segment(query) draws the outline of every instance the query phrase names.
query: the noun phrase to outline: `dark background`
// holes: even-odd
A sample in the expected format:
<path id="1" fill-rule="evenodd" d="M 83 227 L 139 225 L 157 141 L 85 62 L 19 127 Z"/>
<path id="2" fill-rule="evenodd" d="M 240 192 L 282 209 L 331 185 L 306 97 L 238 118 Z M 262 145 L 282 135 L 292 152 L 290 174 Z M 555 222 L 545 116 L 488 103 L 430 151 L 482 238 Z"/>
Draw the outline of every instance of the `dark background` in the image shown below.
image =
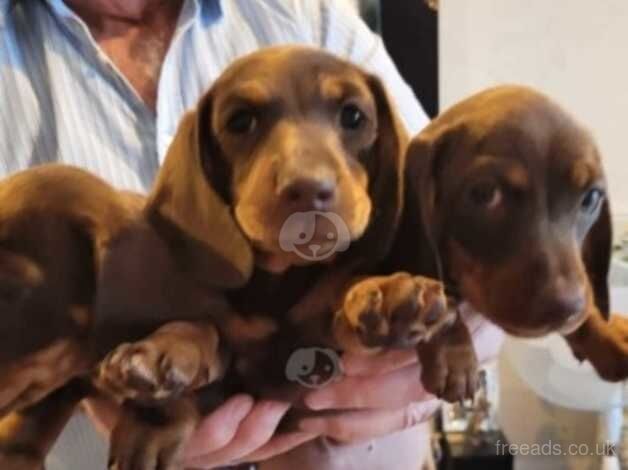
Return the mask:
<path id="1" fill-rule="evenodd" d="M 376 32 L 383 36 L 384 43 L 404 78 L 410 85 L 429 116 L 434 117 L 439 111 L 438 94 L 438 13 L 426 5 L 425 0 L 359 0 L 360 13 L 368 25 Z"/>
<path id="2" fill-rule="evenodd" d="M 381 18 L 381 31 L 384 41 L 389 52 L 403 76 L 413 89 L 417 97 L 430 117 L 434 117 L 438 111 L 438 29 L 437 12 L 429 8 L 423 0 L 381 0 L 379 6 Z"/>

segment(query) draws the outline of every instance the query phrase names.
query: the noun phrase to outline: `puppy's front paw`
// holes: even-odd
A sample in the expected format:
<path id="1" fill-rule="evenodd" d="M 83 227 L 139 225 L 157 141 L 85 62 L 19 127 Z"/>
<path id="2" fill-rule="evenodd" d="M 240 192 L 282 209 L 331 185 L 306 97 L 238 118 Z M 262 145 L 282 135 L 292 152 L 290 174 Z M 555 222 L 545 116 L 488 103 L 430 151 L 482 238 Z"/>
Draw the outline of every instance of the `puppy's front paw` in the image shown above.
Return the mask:
<path id="1" fill-rule="evenodd" d="M 417 348 L 422 369 L 422 382 L 425 389 L 436 396 L 450 402 L 456 402 L 466 399 L 472 399 L 478 386 L 479 378 L 479 365 L 469 330 L 458 314 L 456 312 L 454 324 L 448 326 L 436 334 L 430 341 L 420 344 Z"/>
<path id="2" fill-rule="evenodd" d="M 165 325 L 143 341 L 122 344 L 111 352 L 101 363 L 95 372 L 93 382 L 95 386 L 119 401 L 131 399 L 138 403 L 151 404 L 176 397 L 183 393 L 211 383 L 224 373 L 227 361 L 219 347 L 218 333 L 212 324 L 201 323 L 174 322 Z"/>
<path id="3" fill-rule="evenodd" d="M 422 374 L 421 378 L 424 388 L 432 394 L 449 402 L 457 402 L 474 397 L 478 384 L 479 371 L 477 358 L 472 345 L 458 344 L 447 344 L 440 348 L 432 349 L 429 353 L 421 354 Z"/>
<path id="4" fill-rule="evenodd" d="M 184 470 L 181 460 L 183 447 L 194 431 L 199 420 L 199 415 L 193 403 L 187 400 L 179 400 L 163 408 L 147 408 L 125 407 L 119 421 L 113 431 L 111 438 L 111 444 L 108 468 L 112 470 Z"/>
<path id="5" fill-rule="evenodd" d="M 102 361 L 96 372 L 95 385 L 102 390 L 121 401 L 128 399 L 146 403 L 169 399 L 192 387 L 202 373 L 200 350 L 193 344 L 188 344 L 178 341 L 170 341 L 161 336 L 134 343 L 126 343 L 119 346 Z"/>
<path id="6" fill-rule="evenodd" d="M 336 321 L 336 338 L 344 349 L 376 351 L 382 348 L 401 348 L 410 347 L 428 339 L 452 318 L 448 313 L 442 284 L 432 279 L 403 273 L 396 273 L 390 276 L 374 277 L 368 278 L 353 285 L 345 296 L 343 306 Z"/>
<path id="7" fill-rule="evenodd" d="M 621 316 L 613 315 L 609 323 L 611 334 L 610 333 L 611 340 L 609 344 L 609 361 L 600 361 L 598 367 L 600 370 L 600 375 L 607 380 L 614 381 L 622 381 L 628 379 L 628 319 Z"/>
<path id="8" fill-rule="evenodd" d="M 605 380 L 613 382 L 618 382 L 628 379 L 628 319 L 617 315 L 613 315 L 608 323 L 602 322 L 597 328 L 585 335 L 587 340 L 586 348 L 576 349 L 573 351 L 580 360 L 588 359 L 592 364 L 600 376 Z"/>

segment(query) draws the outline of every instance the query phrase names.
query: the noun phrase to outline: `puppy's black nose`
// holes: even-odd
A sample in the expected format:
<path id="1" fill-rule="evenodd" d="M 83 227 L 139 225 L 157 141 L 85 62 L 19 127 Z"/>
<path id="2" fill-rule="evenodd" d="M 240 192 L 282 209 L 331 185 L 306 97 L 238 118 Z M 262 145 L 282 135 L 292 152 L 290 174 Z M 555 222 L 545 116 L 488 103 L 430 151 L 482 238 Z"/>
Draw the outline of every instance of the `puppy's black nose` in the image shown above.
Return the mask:
<path id="1" fill-rule="evenodd" d="M 576 283 L 558 283 L 552 290 L 551 294 L 547 298 L 546 308 L 547 312 L 559 320 L 564 321 L 574 316 L 582 313 L 586 306 L 586 298 L 584 286 Z"/>
<path id="2" fill-rule="evenodd" d="M 318 210 L 322 211 L 330 209 L 335 200 L 336 190 L 336 184 L 334 180 L 330 178 L 297 178 L 284 185 L 280 192 L 280 197 L 288 204 L 293 207 L 303 210 Z"/>

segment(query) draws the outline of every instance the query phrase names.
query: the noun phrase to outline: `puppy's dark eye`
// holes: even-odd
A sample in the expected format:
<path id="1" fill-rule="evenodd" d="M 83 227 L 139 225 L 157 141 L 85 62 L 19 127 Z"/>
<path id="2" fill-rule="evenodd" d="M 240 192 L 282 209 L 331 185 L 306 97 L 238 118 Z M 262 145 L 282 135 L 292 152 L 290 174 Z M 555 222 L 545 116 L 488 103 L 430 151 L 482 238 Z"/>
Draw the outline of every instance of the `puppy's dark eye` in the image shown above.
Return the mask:
<path id="1" fill-rule="evenodd" d="M 256 114 L 252 110 L 246 109 L 238 110 L 231 116 L 227 122 L 227 126 L 228 131 L 234 134 L 246 134 L 252 132 L 256 128 L 258 121 Z"/>
<path id="2" fill-rule="evenodd" d="M 340 123 L 343 128 L 349 130 L 356 130 L 360 128 L 364 123 L 366 119 L 365 114 L 356 105 L 352 104 L 347 104 L 342 107 L 340 115 Z"/>
<path id="3" fill-rule="evenodd" d="M 603 192 L 599 189 L 593 188 L 586 192 L 581 202 L 581 210 L 588 213 L 592 213 L 596 211 L 598 207 L 604 196 Z"/>
<path id="4" fill-rule="evenodd" d="M 503 197 L 502 191 L 496 183 L 492 182 L 481 182 L 470 188 L 468 195 L 470 202 L 477 206 L 487 209 L 493 209 L 497 207 L 501 204 Z"/>

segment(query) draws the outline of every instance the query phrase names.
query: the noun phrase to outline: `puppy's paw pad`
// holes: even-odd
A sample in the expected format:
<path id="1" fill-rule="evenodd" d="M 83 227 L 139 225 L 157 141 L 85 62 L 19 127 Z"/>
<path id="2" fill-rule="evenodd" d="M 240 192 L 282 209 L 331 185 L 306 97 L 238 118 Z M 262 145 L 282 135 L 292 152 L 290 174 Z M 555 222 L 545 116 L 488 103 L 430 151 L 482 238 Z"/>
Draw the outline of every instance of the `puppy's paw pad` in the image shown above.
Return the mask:
<path id="1" fill-rule="evenodd" d="M 390 331 L 390 325 L 386 317 L 381 311 L 374 310 L 370 310 L 361 314 L 359 318 L 359 323 L 357 326 L 357 332 L 363 344 L 368 347 L 377 347 L 387 343 L 387 339 Z"/>
<path id="2" fill-rule="evenodd" d="M 353 327 L 358 329 L 363 328 L 378 327 L 383 311 L 383 305 L 384 299 L 383 293 L 376 282 L 369 279 L 355 285 L 347 294 L 344 304 L 344 310 L 347 321 Z"/>
<path id="3" fill-rule="evenodd" d="M 427 340 L 446 323 L 446 318 L 453 318 L 447 313 L 446 300 L 442 284 L 432 279 L 401 272 L 392 275 L 368 278 L 354 285 L 346 295 L 344 303 L 344 313 L 347 323 L 353 330 L 359 343 L 368 349 L 379 349 L 383 347 L 406 348 Z"/>
<path id="4" fill-rule="evenodd" d="M 200 353 L 194 346 L 174 342 L 169 345 L 151 339 L 137 343 L 121 345 L 115 350 L 103 361 L 98 369 L 96 383 L 101 388 L 122 399 L 132 399 L 144 401 L 164 400 L 177 395 L 192 384 L 198 375 L 200 367 Z"/>
<path id="5" fill-rule="evenodd" d="M 440 282 L 420 276 L 397 276 L 397 282 L 389 286 L 387 290 L 387 304 L 390 327 L 389 338 L 389 345 L 396 347 L 410 347 L 427 340 L 435 333 L 448 317 L 446 302 L 442 285 Z"/>

